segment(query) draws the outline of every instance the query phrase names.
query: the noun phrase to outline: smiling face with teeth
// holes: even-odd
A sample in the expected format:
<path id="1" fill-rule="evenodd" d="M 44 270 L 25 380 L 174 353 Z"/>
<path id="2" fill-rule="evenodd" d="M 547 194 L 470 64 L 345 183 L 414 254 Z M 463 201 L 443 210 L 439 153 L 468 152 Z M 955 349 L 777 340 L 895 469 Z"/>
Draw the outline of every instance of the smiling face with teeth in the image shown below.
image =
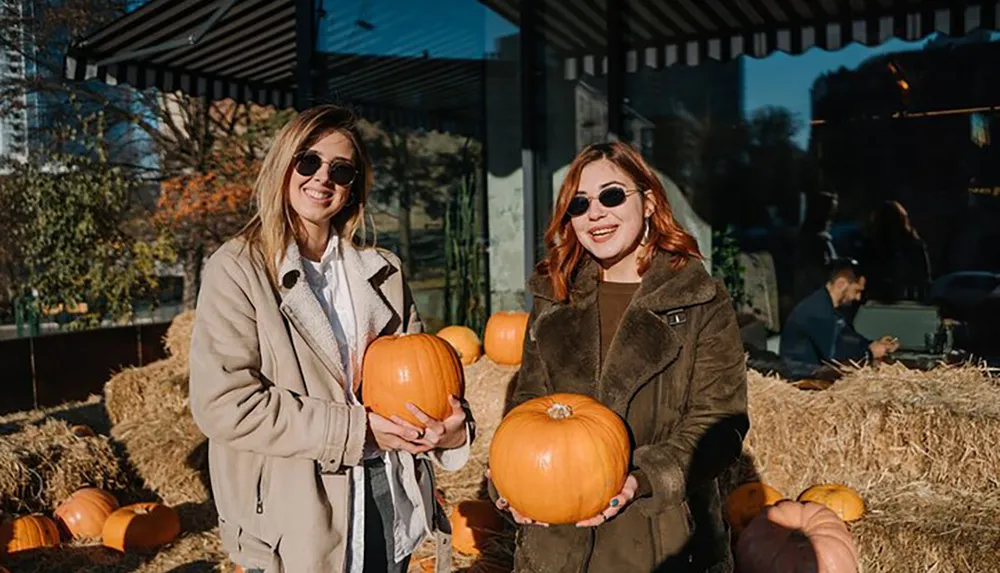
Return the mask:
<path id="1" fill-rule="evenodd" d="M 592 256 L 599 261 L 605 269 L 605 278 L 609 280 L 639 278 L 636 269 L 636 252 L 643 235 L 646 217 L 652 213 L 653 205 L 645 199 L 641 189 L 637 191 L 635 181 L 611 161 L 602 158 L 587 165 L 582 169 L 576 195 L 590 198 L 590 206 L 586 212 L 571 219 L 572 228 L 581 245 Z M 627 193 L 624 203 L 614 207 L 606 207 L 599 200 L 600 192 L 613 187 L 625 189 Z"/>
<path id="2" fill-rule="evenodd" d="M 329 236 L 331 219 L 345 206 L 350 195 L 350 187 L 337 185 L 329 179 L 329 164 L 335 160 L 354 161 L 354 147 L 349 137 L 340 131 L 334 131 L 319 140 L 307 150 L 318 155 L 324 163 L 312 176 L 303 176 L 292 168 L 288 191 L 290 206 L 299 219 L 300 231 L 308 238 L 308 242 L 325 246 Z"/>

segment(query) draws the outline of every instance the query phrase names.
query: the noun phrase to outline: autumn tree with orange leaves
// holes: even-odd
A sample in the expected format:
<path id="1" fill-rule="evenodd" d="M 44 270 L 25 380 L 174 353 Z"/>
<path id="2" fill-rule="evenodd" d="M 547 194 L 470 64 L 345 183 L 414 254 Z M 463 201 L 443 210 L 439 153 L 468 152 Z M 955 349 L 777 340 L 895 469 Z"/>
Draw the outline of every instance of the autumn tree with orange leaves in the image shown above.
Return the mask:
<path id="1" fill-rule="evenodd" d="M 211 124 L 227 128 L 215 134 L 216 139 L 211 150 L 197 167 L 163 181 L 152 221 L 160 233 L 168 237 L 183 263 L 184 275 L 183 305 L 192 309 L 196 302 L 203 259 L 242 228 L 250 218 L 253 187 L 263 156 L 280 126 L 287 120 L 289 112 L 281 112 L 252 105 L 238 104 L 228 101 L 214 103 L 208 112 L 215 115 Z"/>

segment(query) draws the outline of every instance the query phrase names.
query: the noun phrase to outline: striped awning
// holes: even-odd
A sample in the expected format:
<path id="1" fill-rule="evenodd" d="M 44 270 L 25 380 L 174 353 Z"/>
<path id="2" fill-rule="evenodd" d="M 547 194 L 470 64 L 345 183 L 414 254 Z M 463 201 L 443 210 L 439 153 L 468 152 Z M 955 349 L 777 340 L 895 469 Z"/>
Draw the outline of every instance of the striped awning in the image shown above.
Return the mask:
<path id="1" fill-rule="evenodd" d="M 218 99 L 228 98 L 290 108 L 295 101 L 296 27 L 296 0 L 152 0 L 71 47 L 65 60 L 64 75 L 71 80 L 98 80 L 111 84 L 126 83 L 137 88 L 156 87 L 165 91 L 179 90 L 195 95 Z"/>
<path id="2" fill-rule="evenodd" d="M 798 55 L 813 47 L 834 51 L 854 42 L 874 47 L 894 37 L 913 42 L 936 32 L 959 37 L 979 29 L 1000 29 L 1000 2 L 994 0 L 581 0 L 570 2 L 539 0 L 536 21 L 545 42 L 563 56 L 566 79 L 574 79 L 583 73 L 597 76 L 607 74 L 608 3 L 622 11 L 621 22 L 627 72 L 635 72 L 641 65 L 655 68 L 683 65 L 693 66 L 712 60 L 725 62 L 743 56 L 762 58 L 779 51 Z M 479 0 L 485 5 L 517 25 L 522 19 L 516 0 Z"/>

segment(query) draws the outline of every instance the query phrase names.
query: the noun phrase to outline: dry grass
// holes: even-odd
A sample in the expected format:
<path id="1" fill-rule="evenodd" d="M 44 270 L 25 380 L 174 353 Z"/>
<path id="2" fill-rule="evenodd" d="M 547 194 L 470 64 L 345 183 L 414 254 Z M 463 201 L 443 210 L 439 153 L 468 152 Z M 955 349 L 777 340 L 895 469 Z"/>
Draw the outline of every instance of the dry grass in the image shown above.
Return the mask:
<path id="1" fill-rule="evenodd" d="M 850 527 L 859 547 L 864 573 L 985 573 L 997 570 L 996 557 L 1000 551 L 1000 499 L 931 486 L 925 483 L 915 483 L 906 487 L 892 488 L 875 487 L 861 492 L 869 505 L 868 516 Z"/>
<path id="2" fill-rule="evenodd" d="M 128 482 L 126 474 L 108 438 L 104 436 L 78 437 L 71 432 L 71 425 L 63 420 L 52 418 L 32 420 L 29 416 L 24 422 L 4 424 L 5 431 L 0 438 L 0 507 L 8 512 L 21 514 L 51 511 L 80 487 L 93 486 L 113 491 L 125 488 Z"/>
<path id="3" fill-rule="evenodd" d="M 5 558 L 4 565 L 14 573 L 53 573 L 57 572 L 92 573 L 229 573 L 231 566 L 221 547 L 217 530 L 208 530 L 200 533 L 185 535 L 154 553 L 132 553 L 124 554 L 97 544 L 70 544 L 57 548 L 38 551 L 27 554 L 17 554 Z"/>
<path id="4" fill-rule="evenodd" d="M 164 337 L 164 344 L 170 356 L 185 364 L 188 360 L 190 343 L 195 317 L 195 311 L 189 310 L 175 316 Z"/>

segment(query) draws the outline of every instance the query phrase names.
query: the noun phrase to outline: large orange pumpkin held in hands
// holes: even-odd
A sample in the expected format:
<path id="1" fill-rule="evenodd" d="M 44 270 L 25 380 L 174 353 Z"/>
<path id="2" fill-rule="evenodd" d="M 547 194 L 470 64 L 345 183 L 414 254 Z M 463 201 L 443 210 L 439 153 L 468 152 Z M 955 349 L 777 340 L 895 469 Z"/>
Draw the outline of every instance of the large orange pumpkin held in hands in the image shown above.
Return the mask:
<path id="1" fill-rule="evenodd" d="M 850 522 L 860 519 L 865 513 L 864 501 L 856 491 L 844 485 L 838 484 L 822 484 L 812 486 L 800 494 L 798 501 L 803 502 L 814 502 L 824 505 L 838 515 L 843 521 Z"/>
<path id="2" fill-rule="evenodd" d="M 726 499 L 726 518 L 733 530 L 737 533 L 741 532 L 763 509 L 776 503 L 784 498 L 780 492 L 770 486 L 758 481 L 753 481 L 741 485 L 731 492 Z"/>
<path id="3" fill-rule="evenodd" d="M 476 556 L 480 555 L 487 539 L 502 531 L 504 523 L 495 505 L 491 501 L 477 500 L 468 500 L 458 503 L 452 510 L 449 519 L 452 530 L 452 545 L 460 554 Z"/>
<path id="4" fill-rule="evenodd" d="M 481 346 L 479 338 L 473 330 L 465 326 L 453 325 L 441 329 L 435 334 L 446 341 L 455 349 L 459 356 L 463 365 L 470 365 L 476 362 L 481 355 Z"/>
<path id="5" fill-rule="evenodd" d="M 103 545 L 121 552 L 154 549 L 171 541 L 180 534 L 179 516 L 172 507 L 149 502 L 129 505 L 116 510 L 106 520 L 103 531 Z"/>
<path id="6" fill-rule="evenodd" d="M 51 519 L 41 514 L 33 514 L 19 517 L 0 526 L 0 552 L 15 553 L 49 547 L 58 547 L 60 540 L 60 535 L 56 523 Z"/>
<path id="7" fill-rule="evenodd" d="M 406 408 L 406 403 L 411 402 L 431 418 L 442 421 L 452 413 L 448 398 L 451 394 L 461 399 L 464 395 L 464 372 L 456 351 L 444 340 L 434 335 L 420 333 L 386 336 L 378 338 L 368 346 L 363 360 L 361 385 L 363 403 L 374 412 L 388 419 L 395 415 L 422 429 L 425 425 Z"/>
<path id="8" fill-rule="evenodd" d="M 629 439 L 624 423 L 614 412 L 590 397 L 577 394 L 557 393 L 527 401 L 511 410 L 503 419 L 495 432 L 490 446 L 489 463 L 492 481 L 500 495 L 518 512 L 533 520 L 551 524 L 570 524 L 594 517 L 608 506 L 611 499 L 620 492 L 627 475 L 630 452 Z"/>
<path id="9" fill-rule="evenodd" d="M 105 522 L 110 514 L 119 508 L 119 504 L 116 498 L 111 494 L 98 488 L 88 487 L 76 491 L 57 508 L 54 513 L 55 517 L 66 529 L 73 538 L 84 538 L 101 536 Z"/>
<path id="10" fill-rule="evenodd" d="M 845 524 L 834 512 L 819 504 L 784 500 L 762 512 L 749 524 L 740 537 L 735 556 L 738 569 L 741 573 L 857 573 L 859 558 L 855 544 Z"/>
<path id="11" fill-rule="evenodd" d="M 522 359 L 524 341 L 529 317 L 527 313 L 520 311 L 503 311 L 492 314 L 487 322 L 484 339 L 484 347 L 486 355 L 497 364 L 510 365 L 517 365 L 521 363 Z"/>

